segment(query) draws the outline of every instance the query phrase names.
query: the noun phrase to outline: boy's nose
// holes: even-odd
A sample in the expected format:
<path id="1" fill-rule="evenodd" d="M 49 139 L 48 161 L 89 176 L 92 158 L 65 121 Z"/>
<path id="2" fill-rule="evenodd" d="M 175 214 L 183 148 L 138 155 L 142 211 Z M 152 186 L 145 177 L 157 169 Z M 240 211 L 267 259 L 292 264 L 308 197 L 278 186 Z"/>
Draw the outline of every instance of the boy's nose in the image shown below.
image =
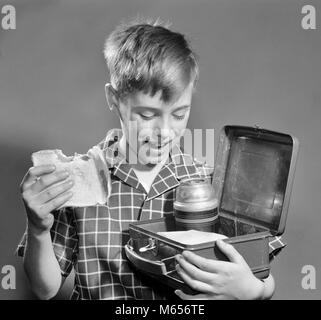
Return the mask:
<path id="1" fill-rule="evenodd" d="M 165 131 L 164 132 L 169 130 L 170 129 L 170 125 L 168 119 L 164 118 L 166 117 L 161 117 L 158 121 L 156 127 L 157 125 L 157 129 L 161 132 L 161 131 Z"/>
<path id="2" fill-rule="evenodd" d="M 158 143 L 162 144 L 162 143 L 166 142 L 165 143 L 173 139 L 174 131 L 169 128 L 160 128 L 158 131 L 156 136 L 157 136 Z"/>
<path id="3" fill-rule="evenodd" d="M 154 134 L 155 134 L 159 143 L 166 142 L 172 140 L 174 135 L 174 130 L 171 128 L 170 123 L 167 119 L 160 119 L 156 126 Z"/>

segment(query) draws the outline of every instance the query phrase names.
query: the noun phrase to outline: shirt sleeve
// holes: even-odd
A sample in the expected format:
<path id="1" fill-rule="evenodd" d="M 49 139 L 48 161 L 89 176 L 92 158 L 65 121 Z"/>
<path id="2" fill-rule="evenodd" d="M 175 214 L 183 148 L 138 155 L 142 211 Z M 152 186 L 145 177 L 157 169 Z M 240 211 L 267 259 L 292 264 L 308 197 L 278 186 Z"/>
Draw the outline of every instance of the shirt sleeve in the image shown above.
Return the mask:
<path id="1" fill-rule="evenodd" d="M 74 263 L 77 258 L 78 250 L 78 239 L 75 221 L 74 209 L 68 207 L 53 212 L 54 218 L 54 222 L 52 227 L 50 231 L 54 252 L 61 269 L 61 273 L 65 278 L 69 275 L 72 269 Z M 16 251 L 16 255 L 23 257 L 24 255 L 26 245 L 27 237 L 26 230 L 18 246 Z"/>
<path id="2" fill-rule="evenodd" d="M 270 262 L 285 248 L 287 244 L 286 244 L 281 236 L 273 236 L 275 237 L 270 237 L 269 242 L 269 256 Z"/>

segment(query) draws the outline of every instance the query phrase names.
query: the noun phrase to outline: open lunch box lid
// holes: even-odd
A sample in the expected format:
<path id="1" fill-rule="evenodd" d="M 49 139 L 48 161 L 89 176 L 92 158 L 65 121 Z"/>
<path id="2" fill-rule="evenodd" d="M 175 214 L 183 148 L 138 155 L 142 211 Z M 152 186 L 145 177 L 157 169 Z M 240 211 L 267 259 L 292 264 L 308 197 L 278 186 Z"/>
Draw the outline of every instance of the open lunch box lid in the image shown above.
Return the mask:
<path id="1" fill-rule="evenodd" d="M 294 175 L 299 143 L 296 138 L 288 134 L 271 131 L 257 127 L 235 126 L 224 126 L 221 132 L 212 183 L 218 200 L 218 214 L 256 225 L 270 231 L 272 235 L 279 235 L 284 232 Z"/>

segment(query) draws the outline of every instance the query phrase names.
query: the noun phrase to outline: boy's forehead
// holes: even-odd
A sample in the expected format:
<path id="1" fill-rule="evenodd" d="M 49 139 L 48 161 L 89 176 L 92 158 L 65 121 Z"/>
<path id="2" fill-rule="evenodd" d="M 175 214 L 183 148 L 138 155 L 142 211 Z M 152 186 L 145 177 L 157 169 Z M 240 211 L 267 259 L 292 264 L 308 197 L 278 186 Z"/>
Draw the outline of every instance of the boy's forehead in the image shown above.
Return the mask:
<path id="1" fill-rule="evenodd" d="M 143 91 L 139 91 L 132 94 L 128 97 L 127 103 L 132 107 L 140 106 L 156 108 L 172 108 L 179 107 L 185 105 L 190 105 L 191 103 L 193 92 L 193 83 L 190 83 L 181 94 L 177 97 L 173 101 L 165 102 L 161 99 L 162 93 L 161 91 L 156 92 L 156 93 L 153 97 L 148 93 L 144 93 Z"/>

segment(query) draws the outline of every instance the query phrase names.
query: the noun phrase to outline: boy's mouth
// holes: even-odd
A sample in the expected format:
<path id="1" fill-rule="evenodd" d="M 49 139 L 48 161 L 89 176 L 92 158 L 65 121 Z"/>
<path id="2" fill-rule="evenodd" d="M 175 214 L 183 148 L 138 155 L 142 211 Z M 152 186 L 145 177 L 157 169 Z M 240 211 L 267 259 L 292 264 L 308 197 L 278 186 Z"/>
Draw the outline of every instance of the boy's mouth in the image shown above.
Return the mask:
<path id="1" fill-rule="evenodd" d="M 143 145 L 144 144 L 148 143 L 149 144 L 151 148 L 156 149 L 161 149 L 168 145 L 171 141 L 167 141 L 164 143 L 159 143 L 150 141 L 150 140 L 151 139 L 147 138 L 143 141 Z"/>

